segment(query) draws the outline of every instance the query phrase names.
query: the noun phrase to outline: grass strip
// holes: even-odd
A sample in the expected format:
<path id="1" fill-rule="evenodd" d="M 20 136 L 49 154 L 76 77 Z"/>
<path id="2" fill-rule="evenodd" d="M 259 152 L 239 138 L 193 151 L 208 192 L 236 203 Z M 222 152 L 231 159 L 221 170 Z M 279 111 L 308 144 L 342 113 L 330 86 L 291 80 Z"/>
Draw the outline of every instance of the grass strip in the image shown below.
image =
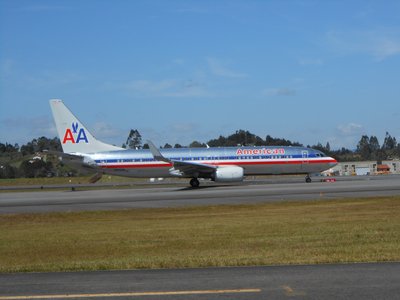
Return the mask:
<path id="1" fill-rule="evenodd" d="M 347 199 L 327 201 L 273 203 L 252 205 L 220 206 L 112 211 L 5 215 L 0 215 L 0 272 L 88 270 L 98 270 L 144 268 L 166 268 L 287 264 L 308 264 L 350 262 L 400 261 L 400 196 L 391 197 Z"/>
<path id="2" fill-rule="evenodd" d="M 48 185 L 71 184 L 77 184 L 75 185 L 84 184 L 89 184 L 91 176 L 82 176 L 78 177 L 54 177 L 46 178 L 48 177 L 40 178 L 24 178 L 4 179 L 0 179 L 0 186 L 6 187 L 7 186 L 14 186 L 43 185 Z M 105 175 L 97 182 L 102 184 L 123 183 L 137 183 L 148 182 L 148 179 L 136 178 L 121 177 L 117 176 Z"/>

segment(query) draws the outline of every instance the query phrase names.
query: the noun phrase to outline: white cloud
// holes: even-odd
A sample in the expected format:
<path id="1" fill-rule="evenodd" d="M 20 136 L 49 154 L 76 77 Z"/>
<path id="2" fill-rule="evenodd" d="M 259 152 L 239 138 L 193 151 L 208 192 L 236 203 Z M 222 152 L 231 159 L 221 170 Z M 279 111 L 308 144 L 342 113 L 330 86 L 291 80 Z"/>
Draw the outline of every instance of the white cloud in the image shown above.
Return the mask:
<path id="1" fill-rule="evenodd" d="M 291 88 L 269 88 L 263 90 L 262 93 L 265 96 L 295 96 L 296 94 L 296 90 Z"/>
<path id="2" fill-rule="evenodd" d="M 93 129 L 93 133 L 96 137 L 97 138 L 101 139 L 106 138 L 106 139 L 113 138 L 119 138 L 123 139 L 124 133 L 121 129 L 118 129 L 107 123 L 102 121 L 100 121 L 95 123 L 92 127 Z"/>
<path id="3" fill-rule="evenodd" d="M 362 31 L 348 31 L 344 32 L 336 31 L 331 31 L 326 34 L 326 43 L 329 48 L 343 55 L 348 55 L 364 53 L 374 57 L 376 61 L 381 61 L 393 56 L 400 54 L 400 29 L 376 29 L 378 30 Z"/>
<path id="4" fill-rule="evenodd" d="M 196 140 L 200 142 L 206 142 L 212 138 L 216 138 L 222 134 L 232 133 L 229 130 L 225 133 L 223 129 L 224 126 L 219 127 L 216 129 L 206 129 L 203 124 L 198 123 L 189 121 L 185 122 L 186 121 L 179 122 L 171 121 L 171 123 L 165 124 L 164 128 L 139 128 L 144 144 L 148 138 L 149 139 L 158 146 L 163 146 L 166 142 L 172 145 L 179 144 L 184 146 L 188 146 L 192 141 Z"/>
<path id="5" fill-rule="evenodd" d="M 15 63 L 12 59 L 6 59 L 2 61 L 1 62 L 1 68 L 0 70 L 1 76 L 5 76 L 4 77 L 8 76 L 12 73 Z"/>
<path id="6" fill-rule="evenodd" d="M 135 80 L 130 82 L 125 85 L 126 88 L 135 92 L 137 92 L 145 94 L 153 94 L 167 91 L 173 88 L 177 85 L 177 81 L 173 79 L 167 79 L 159 81 L 139 80 Z"/>
<path id="7" fill-rule="evenodd" d="M 25 117 L 15 117 L 4 119 L 0 121 L 0 135 L 3 141 L 12 143 L 16 142 L 21 143 L 25 143 L 35 138 L 43 136 L 48 137 L 53 137 L 57 136 L 57 132 L 53 120 L 49 116 L 45 116 L 29 117 L 23 116 Z"/>
<path id="8" fill-rule="evenodd" d="M 183 123 L 181 122 L 179 123 L 174 123 L 169 126 L 171 126 L 171 130 L 175 133 L 191 133 L 195 130 L 197 129 L 198 125 L 194 123 L 190 122 Z"/>
<path id="9" fill-rule="evenodd" d="M 39 88 L 60 87 L 77 83 L 79 83 L 85 79 L 82 75 L 74 72 L 61 72 L 45 71 L 40 74 L 33 75 L 29 75 L 25 77 L 25 81 L 28 87 L 33 88 Z"/>
<path id="10" fill-rule="evenodd" d="M 207 58 L 207 63 L 210 70 L 212 74 L 218 76 L 222 77 L 235 78 L 243 78 L 248 77 L 248 75 L 231 69 L 225 64 L 214 58 Z"/>
<path id="11" fill-rule="evenodd" d="M 174 10 L 175 13 L 186 14 L 190 13 L 195 14 L 205 14 L 209 13 L 208 10 L 200 8 L 196 8 L 192 7 L 193 8 L 182 8 Z"/>
<path id="12" fill-rule="evenodd" d="M 360 135 L 363 131 L 364 129 L 362 125 L 354 123 L 350 123 L 346 124 L 341 124 L 337 126 L 337 131 L 340 135 L 345 136 L 351 136 Z"/>
<path id="13" fill-rule="evenodd" d="M 388 57 L 400 54 L 400 38 L 396 40 L 388 37 L 382 37 L 379 42 L 372 50 L 375 56 L 378 60 L 383 60 L 387 58 Z"/>
<path id="14" fill-rule="evenodd" d="M 136 96 L 139 95 L 143 97 L 166 97 L 187 98 L 208 97 L 212 95 L 205 89 L 204 85 L 200 83 L 193 80 L 164 79 L 159 81 L 143 80 L 135 80 L 125 83 L 121 84 L 107 83 L 106 86 L 107 88 L 116 89 L 120 89 Z"/>
<path id="15" fill-rule="evenodd" d="M 185 64 L 185 60 L 181 58 L 176 58 L 175 60 L 174 58 L 172 62 L 177 65 L 183 65 Z"/>
<path id="16" fill-rule="evenodd" d="M 34 4 L 32 5 L 23 7 L 22 9 L 26 11 L 37 12 L 59 11 L 69 10 L 70 8 L 66 6 L 57 5 L 53 5 L 49 4 L 50 5 L 43 4 L 45 5 L 38 4 Z"/>
<path id="17" fill-rule="evenodd" d="M 40 70 L 36 72 L 28 72 L 25 70 L 20 68 L 20 64 L 16 61 L 11 59 L 2 60 L 0 67 L 0 75 L 4 82 L 8 82 L 17 88 L 21 88 L 33 90 L 37 89 L 44 90 L 48 90 L 51 88 L 58 88 L 78 83 L 80 84 L 88 78 L 77 72 L 71 71 Z"/>
<path id="18" fill-rule="evenodd" d="M 319 66 L 323 65 L 323 60 L 319 58 L 303 58 L 299 60 L 299 64 L 303 66 Z"/>
<path id="19" fill-rule="evenodd" d="M 104 88 L 107 89 L 120 91 L 136 97 L 169 98 L 205 98 L 214 97 L 219 93 L 215 80 L 210 80 L 210 74 L 223 78 L 243 78 L 248 76 L 245 74 L 231 69 L 216 59 L 212 58 L 207 58 L 205 67 L 195 70 L 185 78 L 137 79 L 124 82 L 104 82 Z M 176 58 L 171 61 L 175 66 L 183 66 L 187 64 L 185 60 L 180 58 Z"/>
<path id="20" fill-rule="evenodd" d="M 332 137 L 329 137 L 328 139 L 332 148 L 337 149 L 344 147 L 348 149 L 355 149 L 356 146 L 360 138 L 364 133 L 365 129 L 362 125 L 356 123 L 350 122 L 351 123 L 337 125 L 335 132 Z"/>

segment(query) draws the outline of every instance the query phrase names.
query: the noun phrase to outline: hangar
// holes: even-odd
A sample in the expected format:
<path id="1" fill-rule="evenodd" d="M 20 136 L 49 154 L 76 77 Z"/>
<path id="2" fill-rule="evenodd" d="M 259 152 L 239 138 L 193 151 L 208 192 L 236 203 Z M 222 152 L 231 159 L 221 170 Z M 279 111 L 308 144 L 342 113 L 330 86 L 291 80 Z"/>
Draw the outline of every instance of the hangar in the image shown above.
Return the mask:
<path id="1" fill-rule="evenodd" d="M 354 176 L 371 175 L 394 174 L 400 174 L 400 160 L 387 160 L 383 161 L 358 161 L 344 162 L 340 162 L 332 169 L 331 173 L 342 176 Z"/>

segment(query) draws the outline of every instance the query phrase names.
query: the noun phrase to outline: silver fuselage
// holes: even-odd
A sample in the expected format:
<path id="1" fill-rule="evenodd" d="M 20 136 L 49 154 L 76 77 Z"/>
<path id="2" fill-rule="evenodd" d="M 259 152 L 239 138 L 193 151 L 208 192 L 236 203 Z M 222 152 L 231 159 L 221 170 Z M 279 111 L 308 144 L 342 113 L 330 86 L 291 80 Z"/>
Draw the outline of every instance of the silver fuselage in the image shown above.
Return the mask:
<path id="1" fill-rule="evenodd" d="M 163 156 L 173 161 L 182 161 L 220 167 L 227 166 L 237 166 L 244 168 L 244 175 L 288 174 L 306 174 L 317 173 L 329 169 L 337 164 L 336 160 L 315 149 L 303 147 L 265 146 L 259 147 L 232 147 L 210 148 L 195 148 L 159 149 Z M 140 149 L 142 150 L 122 150 L 103 152 L 82 154 L 91 165 L 101 169 L 105 173 L 123 176 L 147 178 L 150 177 L 170 177 L 175 176 L 169 172 L 174 167 L 171 163 L 155 160 L 150 150 Z"/>

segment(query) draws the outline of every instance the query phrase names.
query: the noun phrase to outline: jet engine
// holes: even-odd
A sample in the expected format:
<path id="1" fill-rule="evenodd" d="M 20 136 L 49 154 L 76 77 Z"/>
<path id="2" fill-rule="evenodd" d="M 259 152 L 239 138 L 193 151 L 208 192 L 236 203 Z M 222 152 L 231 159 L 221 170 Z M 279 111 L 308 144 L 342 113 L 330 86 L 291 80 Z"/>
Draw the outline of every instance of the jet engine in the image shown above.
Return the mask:
<path id="1" fill-rule="evenodd" d="M 236 166 L 226 166 L 224 167 L 218 167 L 213 175 L 212 179 L 216 182 L 236 182 L 243 181 L 244 173 L 244 169 L 240 167 Z"/>

